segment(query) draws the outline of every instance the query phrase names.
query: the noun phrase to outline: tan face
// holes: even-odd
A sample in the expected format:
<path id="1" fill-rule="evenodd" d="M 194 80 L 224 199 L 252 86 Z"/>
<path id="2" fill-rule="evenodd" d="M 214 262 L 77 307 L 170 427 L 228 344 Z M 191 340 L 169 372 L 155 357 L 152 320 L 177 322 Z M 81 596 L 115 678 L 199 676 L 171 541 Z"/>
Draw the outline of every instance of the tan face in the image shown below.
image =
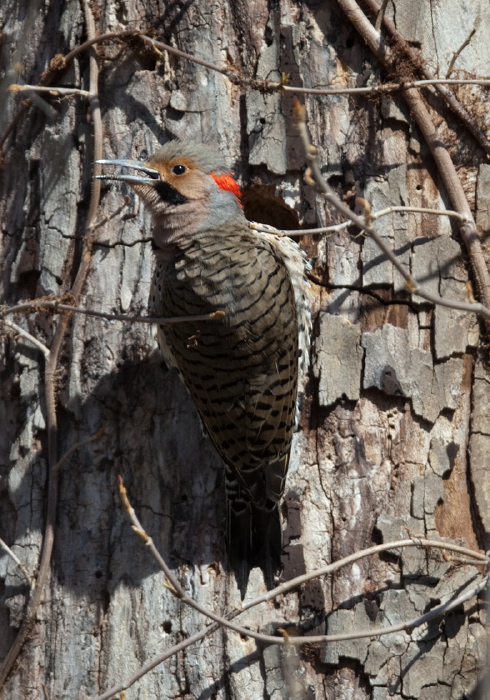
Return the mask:
<path id="1" fill-rule="evenodd" d="M 156 158 L 151 158 L 145 165 L 156 170 L 160 173 L 161 181 L 165 183 L 189 200 L 204 200 L 208 197 L 210 190 L 215 184 L 210 176 L 205 176 L 202 172 L 191 159 L 184 157 L 176 157 L 167 161 L 163 161 Z"/>

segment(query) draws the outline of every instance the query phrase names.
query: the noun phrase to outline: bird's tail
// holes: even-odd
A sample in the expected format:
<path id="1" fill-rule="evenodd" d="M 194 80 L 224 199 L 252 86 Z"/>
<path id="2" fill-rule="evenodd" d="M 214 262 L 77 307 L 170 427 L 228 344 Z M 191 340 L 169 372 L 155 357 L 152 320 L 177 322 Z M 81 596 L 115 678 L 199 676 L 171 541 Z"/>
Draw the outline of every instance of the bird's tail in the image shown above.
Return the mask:
<path id="1" fill-rule="evenodd" d="M 269 499 L 263 507 L 258 507 L 241 495 L 237 498 L 228 498 L 227 509 L 228 518 L 227 529 L 227 545 L 229 561 L 235 575 L 242 600 L 245 596 L 250 570 L 255 567 L 261 567 L 268 591 L 274 587 L 274 576 L 281 567 L 282 536 L 278 504 Z"/>

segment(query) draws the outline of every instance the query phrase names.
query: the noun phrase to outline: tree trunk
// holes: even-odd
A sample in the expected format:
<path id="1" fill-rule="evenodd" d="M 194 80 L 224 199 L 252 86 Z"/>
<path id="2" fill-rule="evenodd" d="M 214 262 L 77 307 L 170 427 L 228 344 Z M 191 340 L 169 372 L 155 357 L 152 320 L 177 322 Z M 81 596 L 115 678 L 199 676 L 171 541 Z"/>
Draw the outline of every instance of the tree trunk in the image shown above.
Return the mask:
<path id="1" fill-rule="evenodd" d="M 120 474 L 140 521 L 187 592 L 206 608 L 223 615 L 241 600 L 225 555 L 223 469 L 211 443 L 201 433 L 196 411 L 178 376 L 162 364 L 151 326 L 74 314 L 65 337 L 56 375 L 57 458 L 103 429 L 96 441 L 78 447 L 61 466 L 53 554 L 39 609 L 3 691 L 5 700 L 49 698 L 94 698 L 125 680 L 154 657 L 204 628 L 209 621 L 169 592 L 162 573 L 128 523 L 116 489 Z M 431 304 L 405 291 L 402 279 L 372 241 L 351 228 L 300 239 L 311 261 L 313 327 L 310 372 L 303 380 L 303 405 L 283 502 L 284 582 L 375 544 L 413 537 L 440 539 L 478 551 L 489 549 L 490 518 L 488 353 L 475 315 Z M 373 630 L 373 637 L 300 647 L 266 646 L 222 628 L 164 661 L 130 687 L 126 698 L 373 698 L 457 699 L 482 697 L 487 648 L 483 603 L 475 595 L 441 620 L 378 638 L 374 630 L 411 620 L 479 582 L 482 569 L 423 548 L 408 548 L 366 558 L 245 612 L 235 622 L 256 631 L 314 635 Z M 126 38 L 96 44 L 105 158 L 142 158 L 170 138 L 211 142 L 228 158 L 243 189 L 247 218 L 287 229 L 329 225 L 344 220 L 303 182 L 305 157 L 291 117 L 292 93 L 270 92 L 232 83 L 224 74 Z M 295 87 L 357 87 L 390 80 L 335 2 L 243 0 L 180 3 L 91 1 L 97 33 L 135 29 L 245 78 L 278 80 L 284 72 Z M 80 265 L 91 190 L 94 124 L 86 97 L 40 95 L 19 116 L 3 145 L 3 167 L 0 174 L 3 272 L 0 282 L 5 305 L 70 291 Z M 401 96 L 300 95 L 325 176 L 341 198 L 354 208 L 356 196 L 364 198 L 375 212 L 392 205 L 454 209 L 428 149 Z M 45 357 L 27 338 L 4 326 L 1 363 L 0 436 L 2 479 L 0 533 L 32 577 L 37 573 L 47 517 L 48 457 Z M 78 304 L 83 308 L 130 316 L 146 314 L 152 266 L 151 221 L 135 195 L 125 187 L 103 185 L 90 269 Z M 490 13 L 486 0 L 432 2 L 397 0 L 387 13 L 436 74 L 444 77 L 453 55 L 476 27 L 476 32 L 456 59 L 454 78 L 488 73 Z M 66 54 L 88 38 L 83 3 L 6 1 L 1 5 L 3 86 L 22 81 L 35 85 L 55 54 Z M 395 213 L 377 220 L 375 228 L 424 288 L 446 298 L 467 301 L 470 266 L 455 221 L 443 216 Z M 425 96 L 440 140 L 448 146 L 485 241 L 489 223 L 490 169 L 471 134 L 432 91 Z M 1 553 L 0 656 L 5 657 L 25 616 L 29 587 L 12 558 Z M 50 348 L 61 316 L 39 310 L 9 318 Z M 53 76 L 55 86 L 89 89 L 89 50 Z M 453 90 L 480 127 L 489 122 L 489 109 L 481 87 L 457 85 Z M 27 95 L 5 92 L 0 133 L 4 135 Z M 265 591 L 261 570 L 253 569 L 244 603 Z"/>

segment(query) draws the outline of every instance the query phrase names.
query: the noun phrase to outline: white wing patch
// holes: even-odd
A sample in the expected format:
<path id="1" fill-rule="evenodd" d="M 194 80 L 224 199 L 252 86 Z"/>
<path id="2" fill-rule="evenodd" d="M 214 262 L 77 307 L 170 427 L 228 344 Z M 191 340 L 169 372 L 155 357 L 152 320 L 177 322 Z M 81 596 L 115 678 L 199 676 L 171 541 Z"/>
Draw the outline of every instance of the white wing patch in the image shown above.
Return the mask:
<path id="1" fill-rule="evenodd" d="M 274 245 L 279 252 L 288 270 L 291 280 L 295 297 L 298 326 L 299 366 L 299 373 L 304 374 L 308 370 L 311 329 L 311 315 L 309 293 L 311 286 L 306 273 L 312 268 L 305 253 L 294 240 L 285 235 L 281 235 L 274 227 L 254 222 L 249 222 L 251 228 Z"/>

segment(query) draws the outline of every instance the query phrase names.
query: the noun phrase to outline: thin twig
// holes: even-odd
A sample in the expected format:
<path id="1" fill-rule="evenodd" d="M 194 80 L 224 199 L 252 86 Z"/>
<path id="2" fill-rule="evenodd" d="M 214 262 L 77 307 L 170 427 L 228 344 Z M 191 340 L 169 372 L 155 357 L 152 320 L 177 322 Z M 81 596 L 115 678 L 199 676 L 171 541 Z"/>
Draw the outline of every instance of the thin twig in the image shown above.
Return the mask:
<path id="1" fill-rule="evenodd" d="M 52 92 L 57 91 L 61 94 L 78 94 L 82 96 L 89 95 L 86 91 L 68 88 L 48 88 L 54 75 L 65 69 L 78 54 L 89 49 L 96 44 L 111 40 L 124 40 L 138 38 L 150 45 L 159 53 L 164 51 L 217 72 L 228 78 L 233 84 L 265 92 L 280 91 L 317 95 L 387 94 L 410 87 L 417 87 L 434 85 L 455 112 L 468 127 L 483 148 L 490 154 L 490 144 L 483 133 L 454 96 L 444 85 L 449 84 L 475 84 L 485 86 L 490 85 L 490 80 L 476 78 L 463 80 L 435 78 L 428 70 L 422 70 L 426 76 L 425 80 L 404 81 L 403 83 L 389 83 L 381 85 L 361 88 L 305 88 L 286 85 L 284 80 L 274 81 L 245 78 L 230 70 L 191 55 L 176 48 L 153 39 L 134 29 L 118 32 L 110 32 L 94 37 L 77 47 L 65 56 L 59 55 L 52 60 L 53 67 L 46 71 L 40 86 L 17 87 L 36 92 Z M 30 104 L 25 102 L 0 138 L 0 149 L 18 123 Z M 400 36 L 390 21 L 377 7 L 377 17 L 382 17 L 385 25 L 391 27 L 390 31 Z M 420 62 L 420 58 L 405 41 L 404 48 L 413 60 Z M 365 0 L 372 8 L 376 6 L 373 0 Z"/>
<path id="2" fill-rule="evenodd" d="M 490 558 L 483 554 L 458 545 L 424 538 L 412 537 L 413 538 L 400 540 L 373 546 L 347 556 L 322 568 L 301 575 L 281 584 L 258 598 L 252 603 L 254 605 L 271 600 L 279 594 L 284 594 L 312 579 L 331 574 L 338 570 L 363 558 L 388 551 L 410 547 L 422 547 L 428 549 L 432 548 L 456 552 L 472 558 L 471 563 L 477 566 L 490 564 Z M 249 606 L 245 605 L 242 610 L 247 610 Z"/>
<path id="3" fill-rule="evenodd" d="M 151 38 L 145 35 L 141 34 L 141 38 L 143 41 L 159 51 L 164 51 L 171 54 L 225 75 L 230 81 L 236 84 L 240 84 L 243 79 L 233 72 L 227 69 L 218 66 L 206 60 L 200 59 L 169 45 Z"/>
<path id="4" fill-rule="evenodd" d="M 56 117 L 56 112 L 51 105 L 37 94 L 31 90 L 30 101 L 45 114 L 46 118 L 51 121 Z M 17 92 L 22 91 L 24 83 L 15 70 L 10 69 L 6 73 L 6 82 L 12 81 L 10 83 L 6 88 L 6 91 Z"/>
<path id="5" fill-rule="evenodd" d="M 284 584 L 243 606 L 242 610 L 236 609 L 227 615 L 225 622 L 257 605 L 289 590 L 312 578 L 332 572 L 361 558 L 392 549 L 416 546 L 433 547 L 441 549 L 459 552 L 476 558 L 467 562 L 476 565 L 486 565 L 490 560 L 484 555 L 456 545 L 435 541 L 415 538 L 375 546 L 344 558 L 317 571 L 299 577 Z M 95 700 L 107 700 L 118 693 L 127 689 L 147 673 L 161 663 L 184 649 L 216 631 L 221 626 L 221 622 L 216 622 L 198 633 L 153 658 L 151 661 L 126 680 L 114 686 L 99 696 Z M 486 579 L 458 598 L 433 610 L 427 615 L 401 625 L 401 629 L 410 630 L 432 618 L 439 616 L 458 606 L 478 593 L 486 584 Z M 121 480 L 120 485 L 120 493 L 126 511 L 135 529 L 147 545 L 151 544 L 154 553 L 154 545 L 144 531 L 127 498 L 127 495 Z M 354 635 L 332 635 L 322 637 L 322 641 L 331 641 L 353 637 Z M 170 571 L 171 588 L 177 593 L 180 586 L 174 579 Z M 361 636 L 376 636 L 377 633 L 367 629 Z M 396 626 L 379 631 L 386 634 L 396 631 Z M 274 642 L 281 644 L 283 640 L 273 637 Z M 249 637 L 251 631 L 244 628 Z M 305 643 L 313 638 L 305 638 Z M 163 561 L 159 556 L 159 562 Z"/>
<path id="6" fill-rule="evenodd" d="M 466 562 L 475 565 L 488 565 L 490 560 L 485 556 L 471 550 L 454 545 L 449 545 L 437 541 L 412 539 L 378 545 L 346 557 L 331 564 L 324 568 L 296 578 L 279 586 L 245 605 L 240 609 L 236 609 L 228 614 L 226 619 L 230 619 L 254 607 L 294 588 L 312 578 L 331 573 L 362 558 L 393 549 L 417 546 L 442 548 L 454 551 L 461 551 L 476 557 L 482 561 L 470 560 Z M 186 648 L 218 630 L 221 625 L 217 623 L 213 623 L 198 633 L 158 655 L 126 680 L 114 686 L 99 696 L 94 700 L 108 700 L 113 696 L 127 689 L 147 673 L 161 663 Z M 435 609 L 430 612 L 434 615 Z"/>
<path id="7" fill-rule="evenodd" d="M 467 219 L 460 226 L 460 232 L 468 253 L 478 292 L 483 304 L 477 312 L 490 319 L 490 277 L 483 255 L 475 223 L 467 199 L 453 163 L 432 122 L 428 111 L 417 90 L 410 88 L 403 92 L 404 98 L 431 151 L 454 209 Z M 336 0 L 350 21 L 381 63 L 391 70 L 396 70 L 396 61 L 391 51 L 383 43 L 380 35 L 373 27 L 359 7 L 355 0 Z M 398 41 L 403 41 L 402 35 L 397 34 Z M 426 293 L 416 292 L 427 299 Z M 486 322 L 486 329 L 490 331 L 488 322 Z M 365 0 L 372 6 L 372 0 Z M 462 309 L 459 305 L 454 307 Z M 490 142 L 488 145 L 490 154 Z"/>
<path id="8" fill-rule="evenodd" d="M 399 260 L 383 239 L 367 221 L 354 213 L 339 199 L 323 178 L 317 158 L 317 150 L 310 142 L 305 120 L 305 109 L 296 101 L 294 110 L 297 127 L 304 146 L 307 160 L 309 167 L 305 175 L 305 179 L 308 184 L 316 188 L 319 193 L 334 207 L 366 233 L 376 244 L 399 273 L 405 281 L 406 288 L 409 293 L 417 295 L 434 304 L 472 313 L 476 313 L 490 319 L 490 308 L 478 303 L 467 303 L 452 299 L 448 299 L 429 293 L 420 286 Z"/>
<path id="9" fill-rule="evenodd" d="M 249 222 L 250 229 L 261 232 L 270 233 L 280 236 L 298 237 L 304 235 L 312 235 L 328 233 L 334 233 L 347 228 L 352 225 L 352 221 L 348 220 L 331 226 L 309 229 L 295 229 L 291 230 L 281 229 L 277 229 L 273 226 L 262 224 L 255 222 Z M 446 216 L 455 218 L 465 223 L 466 218 L 458 212 L 451 210 L 442 210 L 430 208 L 403 206 L 391 206 L 370 214 L 371 220 L 375 220 L 383 216 L 393 213 L 418 213 L 439 216 Z"/>
<path id="10" fill-rule="evenodd" d="M 29 574 L 26 568 L 8 545 L 0 537 L 0 548 L 3 549 L 14 562 L 19 569 L 26 580 L 30 588 L 34 587 L 33 586 L 34 580 Z"/>
<path id="11" fill-rule="evenodd" d="M 17 92 L 26 92 L 47 93 L 54 96 L 61 95 L 76 95 L 86 97 L 90 97 L 90 93 L 91 92 L 75 88 L 53 87 L 40 86 L 24 84 L 23 85 L 17 84 L 11 84 L 7 89 L 8 91 Z"/>
<path id="12" fill-rule="evenodd" d="M 417 213 L 428 214 L 436 216 L 446 216 L 458 219 L 460 222 L 464 223 L 468 221 L 465 216 L 456 211 L 450 210 L 441 210 L 421 207 L 399 206 L 391 206 L 370 214 L 370 219 L 375 220 L 386 215 L 393 213 Z"/>
<path id="13" fill-rule="evenodd" d="M 49 349 L 41 342 L 14 322 L 8 319 L 2 318 L 2 322 L 6 325 L 11 328 L 20 336 L 26 339 L 33 345 L 39 349 L 44 355 L 47 359 L 49 357 L 50 353 Z"/>
<path id="14" fill-rule="evenodd" d="M 105 431 L 105 427 L 102 427 L 92 436 L 84 440 L 76 442 L 73 446 L 66 451 L 54 466 L 52 470 L 59 471 L 67 459 L 74 453 L 87 445 L 97 441 L 101 439 Z"/>
<path id="15" fill-rule="evenodd" d="M 375 21 L 375 30 L 380 31 L 385 13 L 389 0 L 383 0 L 383 1 Z"/>
<path id="16" fill-rule="evenodd" d="M 122 30 L 124 31 L 110 32 L 91 37 L 86 41 L 74 49 L 65 56 L 61 58 L 65 67 L 78 55 L 94 46 L 95 44 L 114 39 L 118 39 L 122 40 L 128 38 L 139 36 L 140 32 L 137 30 Z"/>
<path id="17" fill-rule="evenodd" d="M 488 155 L 490 155 L 490 143 L 481 129 L 475 121 L 468 113 L 453 93 L 440 80 L 434 83 L 436 91 L 441 95 L 453 111 L 460 119 Z M 384 26 L 396 42 L 397 51 L 402 50 L 411 61 L 415 69 L 419 70 L 428 80 L 437 80 L 428 68 L 422 56 L 414 50 L 397 29 L 386 13 L 383 18 Z M 352 21 L 354 17 L 354 24 L 359 31 L 357 24 L 356 11 L 360 12 L 360 8 L 349 0 L 337 0 Z M 386 60 L 386 55 L 382 56 L 380 54 L 388 54 L 386 45 L 381 40 L 380 33 L 376 31 L 380 57 L 384 64 Z M 379 10 L 376 0 L 362 0 L 376 16 Z"/>
<path id="18" fill-rule="evenodd" d="M 247 79 L 230 70 L 221 67 L 211 62 L 194 56 L 169 45 L 153 39 L 134 29 L 120 32 L 109 32 L 98 36 L 89 41 L 85 42 L 63 58 L 67 65 L 75 56 L 93 46 L 94 44 L 116 39 L 123 40 L 138 38 L 159 51 L 164 51 L 224 75 L 234 83 L 249 87 L 253 84 L 256 89 L 270 92 L 280 90 L 309 94 L 327 95 L 344 94 L 374 94 L 378 92 L 391 92 L 404 89 L 408 86 L 415 87 L 444 84 L 476 84 L 486 86 L 490 86 L 490 80 L 484 79 L 451 79 L 437 78 L 433 76 L 424 80 L 413 81 L 400 83 L 389 83 L 377 86 L 361 88 L 304 88 L 289 86 L 280 81 L 258 80 Z"/>
<path id="19" fill-rule="evenodd" d="M 428 111 L 419 94 L 416 90 L 408 90 L 404 95 L 408 105 L 434 157 L 449 197 L 455 209 L 467 218 L 467 222 L 460 225 L 459 230 L 466 247 L 474 277 L 478 294 L 486 307 L 490 307 L 490 279 L 473 216 L 464 191 L 449 153 L 443 144 L 430 118 Z"/>
<path id="20" fill-rule="evenodd" d="M 255 222 L 248 222 L 251 229 L 259 232 L 270 233 L 279 236 L 299 237 L 305 235 L 311 235 L 329 233 L 334 233 L 347 228 L 352 225 L 352 221 L 346 221 L 335 225 L 311 229 L 292 229 L 294 230 L 277 229 L 271 226 L 262 224 Z"/>
<path id="21" fill-rule="evenodd" d="M 477 30 L 475 26 L 466 39 L 456 52 L 454 52 L 447 70 L 446 75 L 447 80 L 453 71 L 454 65 L 456 61 L 461 54 L 464 49 L 468 46 L 472 38 Z"/>
<path id="22" fill-rule="evenodd" d="M 126 680 L 113 686 L 101 695 L 97 696 L 96 700 L 108 700 L 114 696 L 124 691 L 130 687 L 141 678 L 161 663 L 175 655 L 186 648 L 198 642 L 208 635 L 220 629 L 221 625 L 217 623 L 213 623 L 202 630 L 155 657 L 149 662 Z M 239 614 L 238 610 L 235 614 Z"/>
<path id="23" fill-rule="evenodd" d="M 452 556 L 450 557 L 443 556 L 444 561 L 451 563 L 463 564 L 464 565 L 483 566 L 488 567 L 488 562 L 486 563 L 482 561 L 481 562 L 477 562 L 473 559 L 465 557 Z"/>
<path id="24" fill-rule="evenodd" d="M 434 85 L 450 105 L 453 110 L 465 123 L 483 148 L 490 154 L 490 144 L 483 133 L 467 113 L 453 94 L 443 84 L 475 84 L 485 86 L 490 84 L 489 80 L 476 78 L 463 80 L 435 78 L 428 70 L 424 69 L 425 80 L 404 81 L 403 83 L 389 83 L 376 86 L 360 88 L 305 88 L 286 85 L 284 80 L 274 81 L 245 78 L 237 73 L 182 51 L 176 48 L 153 39 L 136 30 L 126 30 L 119 32 L 109 32 L 92 38 L 74 49 L 65 56 L 59 55 L 53 58 L 51 67 L 43 76 L 40 87 L 29 85 L 29 89 L 39 92 L 56 90 L 67 91 L 66 94 L 79 94 L 85 96 L 86 92 L 73 90 L 69 88 L 58 88 L 48 89 L 54 75 L 65 69 L 76 56 L 98 43 L 111 40 L 123 40 L 139 38 L 159 53 L 164 51 L 224 75 L 234 84 L 268 93 L 274 91 L 322 95 L 353 94 L 387 94 L 410 87 L 416 87 Z M 27 102 L 20 109 L 0 139 L 0 149 L 28 107 Z M 392 34 L 396 34 L 399 41 L 404 41 L 391 23 L 377 7 L 374 0 L 364 0 L 370 5 L 371 9 L 376 8 L 378 17 L 383 17 L 384 24 L 389 27 Z M 421 60 L 405 41 L 403 47 L 415 63 Z"/>
<path id="25" fill-rule="evenodd" d="M 179 57 L 220 73 L 226 76 L 233 82 L 241 80 L 236 74 L 226 69 L 220 67 L 206 60 L 200 59 L 167 44 L 153 39 L 137 30 L 127 30 L 120 32 L 110 32 L 97 36 L 91 38 L 65 56 L 63 61 L 67 64 L 80 53 L 90 48 L 95 44 L 109 40 L 117 39 L 122 40 L 129 38 L 138 38 L 148 45 L 156 49 L 158 53 L 165 51 Z"/>
<path id="26" fill-rule="evenodd" d="M 171 317 L 131 316 L 119 314 L 113 314 L 97 311 L 60 303 L 56 301 L 32 300 L 34 301 L 24 303 L 11 307 L 4 307 L 0 314 L 0 320 L 8 314 L 12 314 L 25 312 L 29 313 L 38 312 L 44 309 L 50 309 L 55 313 L 68 312 L 72 312 L 104 319 L 125 322 L 129 322 L 149 324 L 170 324 L 188 322 L 214 320 L 222 320 L 225 316 L 225 312 L 218 310 L 212 313 L 191 316 Z"/>
<path id="27" fill-rule="evenodd" d="M 225 618 L 205 608 L 188 595 L 157 549 L 152 539 L 145 531 L 129 501 L 121 477 L 119 477 L 119 490 L 125 511 L 132 524 L 135 531 L 149 549 L 168 580 L 167 588 L 177 597 L 191 607 L 205 616 L 245 637 L 251 637 L 263 643 L 272 644 L 286 644 L 285 638 L 262 634 L 236 624 Z M 326 642 L 339 641 L 369 636 L 381 636 L 407 627 L 411 629 L 424 623 L 429 618 L 426 615 L 398 626 L 338 635 L 304 636 L 288 638 L 287 643 L 298 645 L 316 642 Z M 343 565 L 348 560 L 352 561 L 363 556 L 367 556 L 375 551 L 384 551 L 378 547 L 389 549 L 396 547 L 398 543 L 386 543 L 386 545 L 379 545 L 341 560 Z M 260 601 L 273 597 L 289 589 L 287 583 L 279 586 L 261 597 Z M 453 545 L 431 541 L 433 546 L 455 551 L 463 550 L 467 554 L 470 550 Z M 430 612 L 432 618 L 445 613 L 447 603 Z M 304 580 L 317 577 L 326 569 L 321 569 L 310 574 L 304 575 L 308 578 L 298 577 Z M 413 538 L 408 546 L 421 546 L 422 539 Z M 335 565 L 329 565 L 328 570 L 332 571 L 333 566 L 337 568 L 341 565 L 337 561 Z M 475 552 L 475 559 L 488 558 Z M 243 606 L 242 612 L 246 610 L 249 606 Z M 253 605 L 259 604 L 254 600 Z M 299 584 L 295 581 L 294 587 Z"/>
<path id="28" fill-rule="evenodd" d="M 490 80 L 482 78 L 468 79 L 454 79 L 434 78 L 430 79 L 414 80 L 397 83 L 396 82 L 386 83 L 365 87 L 327 88 L 306 88 L 286 85 L 282 85 L 280 89 L 285 92 L 301 94 L 324 95 L 367 95 L 388 94 L 407 89 L 407 87 L 423 87 L 443 85 L 447 84 L 458 85 L 479 85 L 485 87 L 490 87 Z M 270 90 L 278 89 L 278 83 L 270 82 Z"/>
<path id="29" fill-rule="evenodd" d="M 406 622 L 384 628 L 369 630 L 365 630 L 343 634 L 305 637 L 304 640 L 308 640 L 312 643 L 345 641 L 370 637 L 377 637 L 404 631 L 409 635 L 416 628 L 432 620 L 443 616 L 455 609 L 481 592 L 487 587 L 489 580 L 488 574 L 477 584 L 469 589 L 459 596 L 440 605 L 423 615 Z M 289 640 L 290 643 L 297 644 L 301 638 L 295 637 Z"/>

